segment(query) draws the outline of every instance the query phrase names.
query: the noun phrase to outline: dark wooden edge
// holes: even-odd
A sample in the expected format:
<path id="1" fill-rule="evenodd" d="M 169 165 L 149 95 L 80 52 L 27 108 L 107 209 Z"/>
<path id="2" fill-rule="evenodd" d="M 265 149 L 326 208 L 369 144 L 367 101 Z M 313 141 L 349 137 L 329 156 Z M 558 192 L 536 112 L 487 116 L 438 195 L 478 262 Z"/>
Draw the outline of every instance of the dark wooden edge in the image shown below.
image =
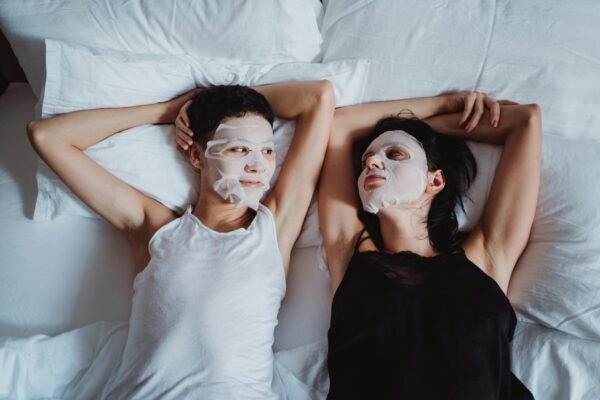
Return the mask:
<path id="1" fill-rule="evenodd" d="M 0 30 L 0 94 L 4 93 L 10 82 L 25 82 L 26 78 L 24 73 L 17 60 L 8 41 Z"/>

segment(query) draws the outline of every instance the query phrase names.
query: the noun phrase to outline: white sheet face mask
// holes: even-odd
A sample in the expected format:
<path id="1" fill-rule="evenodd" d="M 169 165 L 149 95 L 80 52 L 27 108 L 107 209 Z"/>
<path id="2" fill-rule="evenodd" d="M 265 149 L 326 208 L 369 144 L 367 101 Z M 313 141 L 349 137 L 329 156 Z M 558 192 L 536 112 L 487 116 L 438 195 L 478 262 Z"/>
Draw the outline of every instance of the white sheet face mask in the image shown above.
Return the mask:
<path id="1" fill-rule="evenodd" d="M 426 189 L 428 167 L 425 152 L 421 144 L 414 137 L 403 131 L 387 131 L 376 138 L 368 147 L 362 157 L 363 170 L 358 180 L 358 188 L 360 197 L 364 210 L 370 213 L 376 214 L 383 208 L 412 202 L 418 199 Z"/>
<path id="2" fill-rule="evenodd" d="M 275 169 L 275 151 L 271 125 L 264 118 L 256 116 L 238 118 L 231 118 L 217 127 L 213 140 L 208 141 L 205 154 L 209 178 L 215 191 L 224 199 L 234 204 L 239 208 L 247 206 L 256 210 L 263 195 L 269 188 L 269 183 Z"/>

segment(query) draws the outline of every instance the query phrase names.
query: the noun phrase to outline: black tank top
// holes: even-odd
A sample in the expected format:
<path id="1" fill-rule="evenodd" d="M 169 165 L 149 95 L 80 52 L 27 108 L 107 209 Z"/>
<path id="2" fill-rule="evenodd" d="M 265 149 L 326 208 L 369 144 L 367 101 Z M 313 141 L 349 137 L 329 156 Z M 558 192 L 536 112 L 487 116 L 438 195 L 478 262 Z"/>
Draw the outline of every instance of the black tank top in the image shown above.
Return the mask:
<path id="1" fill-rule="evenodd" d="M 532 393 L 510 372 L 510 346 L 516 323 L 516 317 L 509 301 L 495 281 L 466 258 L 463 250 L 454 253 L 430 257 L 422 257 L 410 252 L 391 254 L 373 251 L 354 253 L 344 277 L 333 298 L 329 343 L 328 367 L 330 378 L 330 390 L 328 399 L 387 399 L 442 400 L 533 399 Z"/>

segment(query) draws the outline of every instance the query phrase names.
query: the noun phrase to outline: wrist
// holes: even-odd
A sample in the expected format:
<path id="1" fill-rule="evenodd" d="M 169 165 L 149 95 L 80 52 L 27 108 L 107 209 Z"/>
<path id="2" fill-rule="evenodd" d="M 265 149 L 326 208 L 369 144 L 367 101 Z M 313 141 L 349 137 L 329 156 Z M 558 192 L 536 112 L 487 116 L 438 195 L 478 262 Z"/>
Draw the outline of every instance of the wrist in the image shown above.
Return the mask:
<path id="1" fill-rule="evenodd" d="M 442 94 L 438 96 L 439 103 L 437 115 L 441 114 L 445 114 L 459 112 L 463 109 L 458 108 L 455 99 L 455 93 L 447 94 Z"/>
<path id="2" fill-rule="evenodd" d="M 152 105 L 153 109 L 151 115 L 152 113 L 152 119 L 158 124 L 170 124 L 174 122 L 180 110 L 181 106 L 180 104 L 176 104 L 172 101 L 166 101 L 168 102 L 157 103 Z"/>

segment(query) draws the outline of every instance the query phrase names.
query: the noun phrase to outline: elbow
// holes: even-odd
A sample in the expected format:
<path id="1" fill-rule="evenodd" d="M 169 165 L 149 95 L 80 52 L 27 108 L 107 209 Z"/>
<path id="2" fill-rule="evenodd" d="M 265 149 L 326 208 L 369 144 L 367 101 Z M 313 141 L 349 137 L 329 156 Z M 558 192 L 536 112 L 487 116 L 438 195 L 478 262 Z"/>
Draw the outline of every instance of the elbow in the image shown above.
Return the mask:
<path id="1" fill-rule="evenodd" d="M 537 104 L 529 104 L 521 106 L 523 111 L 522 114 L 521 125 L 527 127 L 532 127 L 541 129 L 541 116 L 542 118 L 541 107 Z"/>
<path id="2" fill-rule="evenodd" d="M 541 148 L 542 126 L 542 114 L 540 106 L 537 104 L 529 104 L 525 106 L 527 110 L 526 112 L 527 116 L 525 126 L 526 131 L 531 135 L 535 136 L 535 141 L 537 147 Z"/>
<path id="3" fill-rule="evenodd" d="M 334 109 L 335 107 L 335 91 L 334 86 L 331 81 L 327 80 L 319 80 L 316 85 L 316 94 L 315 99 L 318 104 Z"/>
<path id="4" fill-rule="evenodd" d="M 33 146 L 35 147 L 37 142 L 39 142 L 41 138 L 41 132 L 38 127 L 38 121 L 32 120 L 27 123 L 26 128 L 27 134 L 30 141 Z"/>
<path id="5" fill-rule="evenodd" d="M 40 130 L 39 121 L 34 120 L 27 123 L 26 128 L 28 137 L 31 144 L 35 150 L 39 153 L 40 149 L 44 147 L 44 143 L 47 142 L 47 134 L 41 128 Z"/>
<path id="6" fill-rule="evenodd" d="M 514 108 L 514 113 L 511 115 L 509 124 L 505 125 L 506 133 L 509 134 L 521 132 L 524 130 L 537 132 L 537 131 L 541 132 L 541 107 L 537 104 L 527 104 L 525 105 L 520 105 Z"/>
<path id="7" fill-rule="evenodd" d="M 541 125 L 541 117 L 542 115 L 541 111 L 541 107 L 537 104 L 529 104 L 525 106 L 526 108 L 527 120 L 528 124 L 534 124 Z"/>

